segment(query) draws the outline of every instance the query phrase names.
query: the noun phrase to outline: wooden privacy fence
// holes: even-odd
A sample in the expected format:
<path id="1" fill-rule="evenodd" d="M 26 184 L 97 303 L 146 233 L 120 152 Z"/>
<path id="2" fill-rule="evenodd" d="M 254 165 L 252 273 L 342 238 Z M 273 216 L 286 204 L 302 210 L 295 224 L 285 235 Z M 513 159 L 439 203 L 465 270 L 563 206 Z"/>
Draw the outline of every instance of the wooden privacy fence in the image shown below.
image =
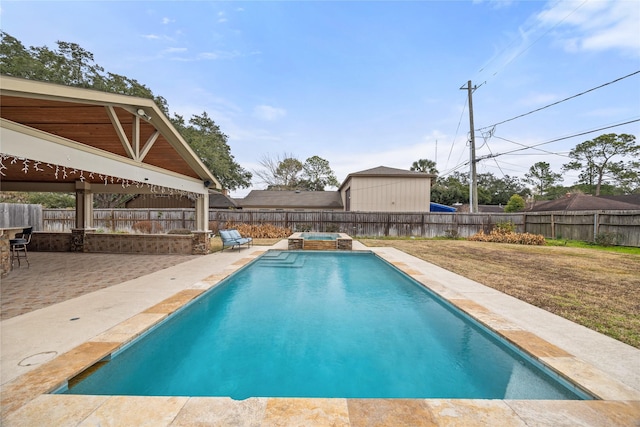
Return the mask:
<path id="1" fill-rule="evenodd" d="M 94 226 L 98 231 L 114 233 L 123 232 L 141 232 L 154 234 L 165 233 L 170 230 L 183 228 L 191 230 L 195 229 L 195 210 L 187 208 L 181 209 L 94 209 Z M 57 232 L 67 232 L 75 227 L 75 211 L 66 209 L 43 209 L 43 221 L 44 231 Z"/>
<path id="2" fill-rule="evenodd" d="M 497 223 L 512 222 L 518 232 L 526 232 L 543 235 L 547 238 L 594 241 L 601 235 L 615 236 L 615 244 L 640 247 L 640 210 L 628 211 L 533 212 L 529 213 L 395 213 L 373 212 L 311 211 L 209 210 L 210 228 L 225 227 L 227 223 L 244 223 L 253 225 L 268 224 L 297 231 L 303 230 L 341 232 L 354 236 L 441 237 L 468 237 L 482 230 L 489 232 Z M 94 209 L 94 226 L 101 232 L 130 232 L 163 233 L 176 228 L 195 229 L 195 213 L 193 209 Z M 42 209 L 42 231 L 68 231 L 75 226 L 75 214 L 74 210 L 52 209 Z"/>
<path id="3" fill-rule="evenodd" d="M 42 206 L 38 204 L 26 204 L 0 203 L 0 227 L 9 227 L 32 226 L 34 231 L 41 231 L 43 222 L 42 213 Z"/>

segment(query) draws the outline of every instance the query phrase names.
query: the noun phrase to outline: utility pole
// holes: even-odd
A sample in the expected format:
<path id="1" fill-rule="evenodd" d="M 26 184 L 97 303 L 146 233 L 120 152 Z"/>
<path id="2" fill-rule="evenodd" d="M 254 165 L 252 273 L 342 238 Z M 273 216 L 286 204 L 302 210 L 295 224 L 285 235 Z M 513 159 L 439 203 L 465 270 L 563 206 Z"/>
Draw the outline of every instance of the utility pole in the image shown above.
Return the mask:
<path id="1" fill-rule="evenodd" d="M 470 198 L 470 213 L 478 213 L 478 200 L 477 183 L 476 162 L 477 164 L 475 149 L 475 139 L 473 113 L 472 94 L 477 87 L 473 86 L 471 80 L 469 80 L 466 88 L 464 86 L 460 88 L 468 91 L 469 116 L 470 124 Z"/>

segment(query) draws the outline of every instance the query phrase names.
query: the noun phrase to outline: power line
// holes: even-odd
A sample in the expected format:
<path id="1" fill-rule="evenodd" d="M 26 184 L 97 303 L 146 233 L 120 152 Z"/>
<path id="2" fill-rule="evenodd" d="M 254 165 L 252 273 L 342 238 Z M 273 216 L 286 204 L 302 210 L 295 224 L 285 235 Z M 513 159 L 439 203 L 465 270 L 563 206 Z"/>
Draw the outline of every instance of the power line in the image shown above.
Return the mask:
<path id="1" fill-rule="evenodd" d="M 557 155 L 559 156 L 570 157 L 567 155 L 555 152 L 553 152 L 538 148 L 525 145 L 526 144 L 519 143 L 502 137 L 496 136 L 494 135 L 495 138 L 511 143 L 518 145 L 522 147 L 534 149 L 538 151 L 544 152 L 544 153 L 552 155 Z"/>
<path id="2" fill-rule="evenodd" d="M 494 124 L 477 129 L 479 131 L 486 129 L 492 128 L 505 123 L 531 114 L 561 103 L 577 97 L 581 96 L 593 91 L 612 84 L 637 74 L 640 74 L 640 70 L 634 72 L 601 85 L 590 89 L 569 97 L 547 105 L 523 114 L 514 117 Z"/>
<path id="3" fill-rule="evenodd" d="M 463 116 L 467 106 L 468 99 L 466 97 L 465 99 L 465 103 L 463 109 L 462 109 L 458 124 L 456 130 L 454 138 L 453 138 L 450 150 L 445 167 L 447 166 L 451 156 L 454 144 L 458 134 Z"/>
<path id="4" fill-rule="evenodd" d="M 494 155 L 489 155 L 478 158 L 478 160 L 481 160 L 495 157 L 529 149 L 559 141 L 568 139 L 604 130 L 640 121 L 640 118 L 633 120 L 592 130 L 579 133 L 563 137 L 558 138 L 544 142 L 509 151 L 502 153 L 498 153 Z"/>

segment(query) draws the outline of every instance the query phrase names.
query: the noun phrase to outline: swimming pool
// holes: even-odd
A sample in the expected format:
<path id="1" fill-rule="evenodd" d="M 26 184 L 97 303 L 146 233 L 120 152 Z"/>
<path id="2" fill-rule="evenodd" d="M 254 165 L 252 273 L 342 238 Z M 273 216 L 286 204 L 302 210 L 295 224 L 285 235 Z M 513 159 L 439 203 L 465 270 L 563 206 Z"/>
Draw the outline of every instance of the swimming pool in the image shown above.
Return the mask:
<path id="1" fill-rule="evenodd" d="M 302 234 L 301 232 L 301 237 L 306 240 L 337 240 L 340 235 L 339 233 L 323 233 L 307 232 L 303 232 Z"/>
<path id="2" fill-rule="evenodd" d="M 392 266 L 371 253 L 270 251 L 205 294 L 134 344 L 123 350 L 99 370 L 66 392 L 70 394 L 225 396 L 240 399 L 252 396 L 275 397 L 468 398 L 503 399 L 575 399 L 582 398 L 551 378 L 516 352 L 512 350 Z"/>

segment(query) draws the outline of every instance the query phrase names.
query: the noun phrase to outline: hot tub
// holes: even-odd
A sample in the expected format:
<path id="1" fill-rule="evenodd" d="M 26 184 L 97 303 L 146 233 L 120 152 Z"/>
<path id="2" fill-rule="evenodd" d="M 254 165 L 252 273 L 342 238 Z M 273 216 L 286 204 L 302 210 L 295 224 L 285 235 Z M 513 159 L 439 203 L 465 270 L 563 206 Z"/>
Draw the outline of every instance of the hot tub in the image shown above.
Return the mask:
<path id="1" fill-rule="evenodd" d="M 331 233 L 309 232 L 302 232 L 298 233 L 295 233 L 288 238 L 288 250 L 352 250 L 352 238 L 344 233 Z"/>

